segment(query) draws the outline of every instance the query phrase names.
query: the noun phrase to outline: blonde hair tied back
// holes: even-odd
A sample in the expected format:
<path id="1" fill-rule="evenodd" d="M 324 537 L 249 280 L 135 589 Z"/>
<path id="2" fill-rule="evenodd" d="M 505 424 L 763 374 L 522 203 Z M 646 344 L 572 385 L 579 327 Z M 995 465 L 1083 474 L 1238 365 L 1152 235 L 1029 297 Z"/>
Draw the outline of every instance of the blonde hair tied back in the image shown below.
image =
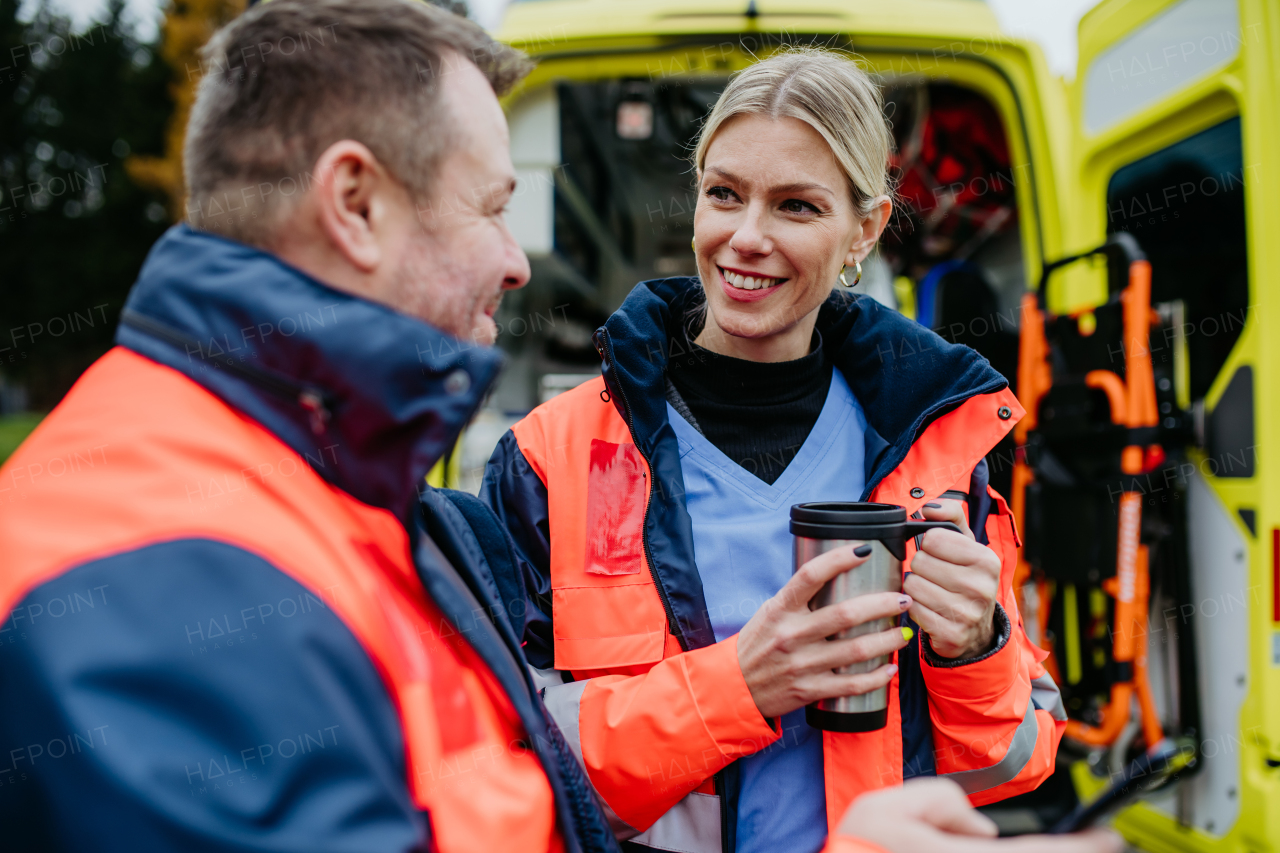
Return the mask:
<path id="1" fill-rule="evenodd" d="M 893 139 L 884 115 L 881 90 L 866 72 L 845 55 L 817 46 L 790 47 L 746 68 L 732 78 L 714 106 L 700 132 L 693 156 L 694 166 L 701 174 L 710 142 L 723 124 L 738 115 L 763 115 L 773 119 L 791 117 L 808 123 L 825 139 L 848 180 L 855 209 L 860 217 L 868 216 L 877 197 L 891 194 L 887 167 Z"/>

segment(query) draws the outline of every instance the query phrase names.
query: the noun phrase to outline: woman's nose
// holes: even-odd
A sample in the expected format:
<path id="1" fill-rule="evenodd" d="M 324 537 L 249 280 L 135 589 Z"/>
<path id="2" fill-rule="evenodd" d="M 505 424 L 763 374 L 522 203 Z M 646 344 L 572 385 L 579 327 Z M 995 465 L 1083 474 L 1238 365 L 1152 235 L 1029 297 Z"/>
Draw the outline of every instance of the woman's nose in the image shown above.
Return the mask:
<path id="1" fill-rule="evenodd" d="M 763 211 L 749 208 L 745 212 L 743 218 L 730 241 L 730 246 L 741 255 L 755 255 L 767 253 L 771 250 L 771 242 L 764 228 Z"/>

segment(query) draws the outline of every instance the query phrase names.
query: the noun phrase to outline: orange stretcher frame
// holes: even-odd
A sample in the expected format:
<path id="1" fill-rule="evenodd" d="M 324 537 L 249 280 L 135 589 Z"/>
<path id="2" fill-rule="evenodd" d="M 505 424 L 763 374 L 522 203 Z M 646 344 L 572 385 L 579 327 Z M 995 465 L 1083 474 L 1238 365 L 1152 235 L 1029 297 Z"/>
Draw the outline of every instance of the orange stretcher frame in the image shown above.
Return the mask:
<path id="1" fill-rule="evenodd" d="M 1045 292 L 1053 270 L 1094 255 L 1120 250 L 1128 259 L 1128 281 L 1120 295 L 1122 305 L 1125 380 L 1110 370 L 1094 370 L 1085 375 L 1086 386 L 1102 389 L 1109 399 L 1112 422 L 1129 428 L 1156 427 L 1158 419 L 1149 337 L 1153 316 L 1151 308 L 1151 267 L 1130 235 L 1114 235 L 1103 247 L 1055 262 L 1045 268 L 1039 294 L 1028 293 L 1023 296 L 1018 371 L 1018 397 L 1027 414 L 1015 428 L 1017 450 L 1012 487 L 1013 513 L 1021 526 L 1025 517 L 1026 489 L 1035 477 L 1025 458 L 1027 434 L 1037 426 L 1038 404 L 1052 386 L 1046 326 Z M 1121 492 L 1115 576 L 1102 583 L 1103 590 L 1115 599 L 1112 660 L 1132 663 L 1132 680 L 1113 683 L 1109 702 L 1101 709 L 1101 723 L 1096 727 L 1074 719 L 1067 721 L 1066 736 L 1096 748 L 1114 743 L 1129 722 L 1131 699 L 1137 697 L 1142 733 L 1149 749 L 1164 737 L 1148 679 L 1146 645 L 1149 589 L 1148 548 L 1140 544 L 1142 497 L 1136 490 Z M 1039 643 L 1051 655 L 1045 663 L 1055 680 L 1062 681 L 1047 630 L 1050 600 L 1049 584 L 1042 578 L 1035 585 L 1040 626 Z M 1125 475 L 1142 474 L 1146 459 L 1163 459 L 1163 449 L 1156 444 L 1147 449 L 1135 444 L 1123 448 L 1120 467 Z M 1024 591 L 1032 570 L 1020 550 L 1014 581 L 1015 590 Z"/>

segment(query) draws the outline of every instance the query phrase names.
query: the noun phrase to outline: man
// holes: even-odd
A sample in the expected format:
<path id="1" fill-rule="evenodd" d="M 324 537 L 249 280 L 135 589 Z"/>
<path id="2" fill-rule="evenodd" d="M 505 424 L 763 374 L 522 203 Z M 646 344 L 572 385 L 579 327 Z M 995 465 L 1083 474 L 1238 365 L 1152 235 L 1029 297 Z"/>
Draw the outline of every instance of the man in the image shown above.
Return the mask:
<path id="1" fill-rule="evenodd" d="M 498 97 L 526 73 L 525 60 L 461 19 L 409 0 L 273 0 L 235 20 L 208 45 L 187 139 L 188 226 L 174 228 L 155 246 L 123 311 L 117 347 L 92 366 L 0 473 L 0 598 L 7 616 L 0 635 L 0 818 L 7 850 L 576 851 L 617 849 L 578 765 L 538 700 L 487 563 L 511 557 L 472 498 L 418 488 L 481 402 L 499 367 L 492 316 L 504 291 L 527 283 L 529 267 L 502 218 L 515 181 Z M 918 802 L 950 801 L 928 818 L 942 831 L 981 836 L 990 830 L 945 789 L 902 789 Z M 882 800 L 874 812 L 900 816 L 902 850 L 944 837 L 903 802 Z M 833 841 L 865 851 L 898 844 L 895 827 L 868 818 L 867 842 Z M 1054 853 L 1105 849 L 1078 839 Z"/>
<path id="2" fill-rule="evenodd" d="M 189 227 L 174 228 L 155 246 L 123 311 L 117 347 L 95 363 L 0 474 L 10 499 L 0 520 L 5 622 L 0 667 L 0 818 L 7 850 L 616 850 L 572 758 L 533 694 L 518 646 L 492 604 L 465 514 L 444 498 L 419 511 L 418 486 L 480 404 L 499 367 L 492 316 L 504 291 L 527 283 L 529 267 L 502 218 L 515 181 L 498 97 L 526 73 L 527 61 L 464 20 L 424 4 L 383 0 L 281 0 L 250 10 L 208 45 L 186 145 Z"/>

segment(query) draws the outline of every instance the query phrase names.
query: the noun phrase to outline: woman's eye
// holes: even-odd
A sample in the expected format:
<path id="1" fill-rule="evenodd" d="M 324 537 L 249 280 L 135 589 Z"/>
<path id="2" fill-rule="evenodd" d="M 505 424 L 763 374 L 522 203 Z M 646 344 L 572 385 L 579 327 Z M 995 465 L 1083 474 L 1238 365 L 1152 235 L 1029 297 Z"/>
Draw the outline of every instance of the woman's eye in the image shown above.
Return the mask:
<path id="1" fill-rule="evenodd" d="M 787 212 L 794 213 L 819 212 L 815 205 L 808 202 L 797 199 L 790 199 L 782 203 L 782 209 Z"/>
<path id="2" fill-rule="evenodd" d="M 706 190 L 707 195 L 719 201 L 726 201 L 731 200 L 733 193 L 729 188 L 721 186 L 716 186 Z"/>

